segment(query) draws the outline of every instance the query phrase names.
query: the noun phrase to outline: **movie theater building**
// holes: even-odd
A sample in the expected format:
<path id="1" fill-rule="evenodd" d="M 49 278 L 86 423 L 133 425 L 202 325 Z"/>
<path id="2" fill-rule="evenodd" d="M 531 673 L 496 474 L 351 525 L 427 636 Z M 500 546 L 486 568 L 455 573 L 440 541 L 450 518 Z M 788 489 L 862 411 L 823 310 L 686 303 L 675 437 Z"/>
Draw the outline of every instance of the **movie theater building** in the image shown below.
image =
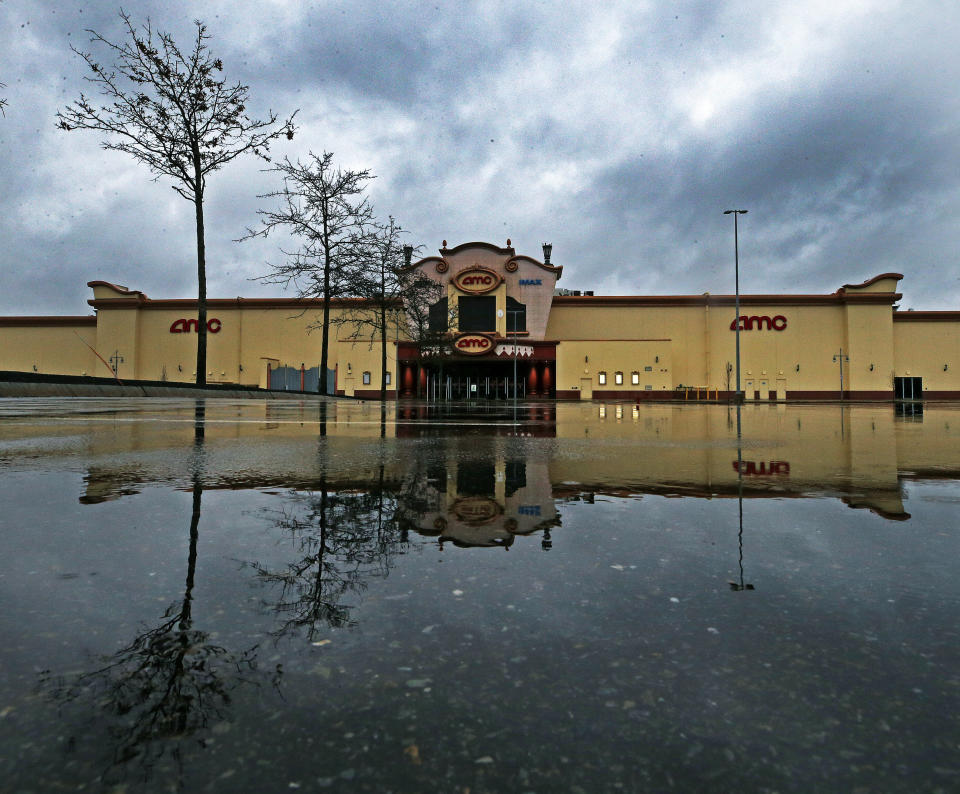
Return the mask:
<path id="1" fill-rule="evenodd" d="M 960 311 L 903 311 L 898 308 L 900 273 L 885 273 L 825 294 L 740 295 L 740 318 L 736 320 L 734 295 L 601 296 L 557 290 L 563 268 L 552 263 L 548 245 L 540 259 L 517 253 L 508 241 L 505 247 L 478 242 L 446 247 L 408 267 L 437 282 L 439 299 L 429 309 L 429 327 L 418 335 L 402 320 L 388 343 L 388 398 L 491 399 L 553 399 L 654 400 L 727 399 L 735 389 L 735 337 L 740 328 L 742 386 L 747 401 L 863 399 L 960 399 Z M 149 298 L 141 292 L 102 281 L 92 281 L 94 317 L 0 317 L 0 370 L 111 377 L 114 366 L 121 379 L 182 382 L 195 381 L 196 300 Z M 208 382 L 231 383 L 316 392 L 319 383 L 320 333 L 315 330 L 322 308 L 319 300 L 236 298 L 208 300 Z M 332 326 L 328 382 L 341 396 L 371 398 L 380 396 L 380 346 L 368 333 L 354 334 L 352 325 Z M 341 299 L 332 305 L 335 318 L 363 317 L 363 302 Z"/>

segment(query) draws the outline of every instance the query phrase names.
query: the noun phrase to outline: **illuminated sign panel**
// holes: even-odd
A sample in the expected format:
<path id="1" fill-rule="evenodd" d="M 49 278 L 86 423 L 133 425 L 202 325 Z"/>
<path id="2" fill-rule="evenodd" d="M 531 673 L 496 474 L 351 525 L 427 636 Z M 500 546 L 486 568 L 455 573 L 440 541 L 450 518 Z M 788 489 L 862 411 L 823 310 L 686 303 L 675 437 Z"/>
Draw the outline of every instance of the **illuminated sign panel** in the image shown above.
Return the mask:
<path id="1" fill-rule="evenodd" d="M 469 355 L 482 355 L 491 352 L 494 348 L 494 340 L 487 335 L 474 333 L 461 335 L 454 341 L 453 346 L 458 353 Z"/>
<path id="2" fill-rule="evenodd" d="M 456 275 L 453 281 L 456 288 L 464 292 L 480 294 L 492 291 L 503 281 L 501 275 L 485 268 L 475 267 L 461 272 Z"/>

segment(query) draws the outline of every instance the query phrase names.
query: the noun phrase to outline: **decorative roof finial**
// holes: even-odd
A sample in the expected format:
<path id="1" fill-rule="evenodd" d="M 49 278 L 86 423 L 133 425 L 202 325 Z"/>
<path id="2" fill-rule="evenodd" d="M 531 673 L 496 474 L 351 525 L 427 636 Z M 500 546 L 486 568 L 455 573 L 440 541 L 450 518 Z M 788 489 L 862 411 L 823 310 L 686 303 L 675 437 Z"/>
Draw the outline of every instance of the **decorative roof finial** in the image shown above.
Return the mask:
<path id="1" fill-rule="evenodd" d="M 447 240 L 444 239 L 442 242 L 442 247 L 445 249 L 447 246 Z"/>
<path id="2" fill-rule="evenodd" d="M 506 245 L 509 249 L 511 246 L 511 239 L 509 238 L 507 238 Z"/>

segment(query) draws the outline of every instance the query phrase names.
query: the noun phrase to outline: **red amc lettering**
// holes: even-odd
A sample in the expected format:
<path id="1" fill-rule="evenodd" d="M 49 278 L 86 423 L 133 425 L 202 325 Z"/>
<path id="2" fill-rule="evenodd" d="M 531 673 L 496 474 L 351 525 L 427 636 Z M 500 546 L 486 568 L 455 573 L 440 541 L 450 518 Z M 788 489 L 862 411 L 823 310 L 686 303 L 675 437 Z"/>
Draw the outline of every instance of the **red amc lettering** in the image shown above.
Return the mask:
<path id="1" fill-rule="evenodd" d="M 494 342 L 489 338 L 481 334 L 470 334 L 459 337 L 453 344 L 457 352 L 467 355 L 477 355 L 489 353 L 494 348 Z"/>
<path id="2" fill-rule="evenodd" d="M 502 277 L 497 273 L 481 267 L 476 267 L 469 270 L 462 271 L 455 277 L 454 282 L 455 286 L 464 291 L 474 293 L 485 293 L 495 289 L 502 280 Z"/>
<path id="3" fill-rule="evenodd" d="M 742 315 L 739 317 L 740 331 L 759 330 L 769 330 L 782 331 L 786 329 L 787 325 L 787 318 L 782 315 L 778 315 L 771 318 L 770 316 L 752 316 Z M 735 318 L 730 325 L 730 330 L 737 330 L 737 319 Z"/>
<path id="4" fill-rule="evenodd" d="M 456 344 L 457 348 L 462 350 L 477 349 L 487 349 L 490 345 L 490 341 L 485 338 L 476 337 L 474 338 L 466 338 L 458 340 Z"/>
<path id="5" fill-rule="evenodd" d="M 194 318 L 187 319 L 181 318 L 174 321 L 171 325 L 169 331 L 171 333 L 186 333 L 198 331 L 198 320 Z M 217 318 L 212 318 L 207 321 L 207 330 L 211 333 L 218 333 L 222 328 L 222 322 Z"/>

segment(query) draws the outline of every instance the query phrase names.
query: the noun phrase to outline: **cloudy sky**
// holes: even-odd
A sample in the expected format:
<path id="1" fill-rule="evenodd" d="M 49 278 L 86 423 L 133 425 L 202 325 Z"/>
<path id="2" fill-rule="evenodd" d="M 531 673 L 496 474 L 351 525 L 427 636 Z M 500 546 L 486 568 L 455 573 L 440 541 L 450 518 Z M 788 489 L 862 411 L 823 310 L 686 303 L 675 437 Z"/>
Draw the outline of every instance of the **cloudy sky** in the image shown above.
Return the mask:
<path id="1" fill-rule="evenodd" d="M 742 292 L 828 292 L 890 270 L 905 274 L 903 308 L 960 308 L 960 5 L 954 0 L 794 0 L 663 0 L 616 2 L 281 2 L 129 1 L 124 10 L 188 43 L 197 16 L 207 23 L 226 76 L 250 85 L 252 113 L 299 111 L 297 136 L 274 150 L 291 158 L 328 150 L 343 167 L 372 169 L 370 196 L 380 216 L 394 215 L 428 255 L 447 242 L 512 240 L 518 252 L 540 257 L 542 242 L 554 243 L 553 261 L 566 267 L 560 286 L 606 294 L 732 293 L 734 230 L 724 208 L 748 208 L 740 226 Z M 193 207 L 128 156 L 102 150 L 98 133 L 56 130 L 54 114 L 84 91 L 82 62 L 69 48 L 90 49 L 88 27 L 113 40 L 123 36 L 117 6 L 104 2 L 0 0 L 0 95 L 8 102 L 0 127 L 0 314 L 85 314 L 89 279 L 116 281 L 156 298 L 196 295 Z M 253 158 L 235 161 L 209 178 L 207 230 L 209 294 L 213 297 L 277 295 L 280 288 L 251 281 L 281 256 L 276 240 L 236 243 L 278 180 Z"/>

